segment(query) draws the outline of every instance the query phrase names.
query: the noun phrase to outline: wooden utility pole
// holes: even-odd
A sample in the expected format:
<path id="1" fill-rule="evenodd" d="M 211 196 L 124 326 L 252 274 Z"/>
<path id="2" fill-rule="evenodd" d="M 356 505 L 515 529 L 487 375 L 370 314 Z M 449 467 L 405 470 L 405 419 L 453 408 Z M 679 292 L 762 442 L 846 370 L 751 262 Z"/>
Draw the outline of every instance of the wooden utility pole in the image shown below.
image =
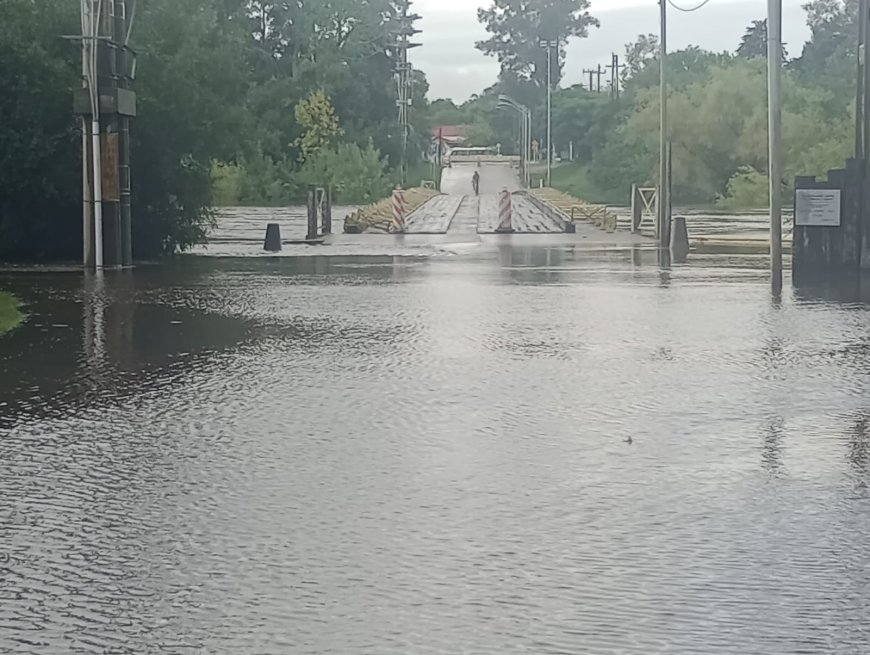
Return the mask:
<path id="1" fill-rule="evenodd" d="M 598 63 L 596 72 L 597 76 L 597 93 L 601 94 L 601 80 L 606 71 L 607 70 Z"/>
<path id="2" fill-rule="evenodd" d="M 620 95 L 620 70 L 626 66 L 620 64 L 620 58 L 618 54 L 614 53 L 612 55 L 612 60 L 610 65 L 606 67 L 611 70 L 611 94 L 613 98 L 618 100 Z"/>
<path id="3" fill-rule="evenodd" d="M 596 72 L 594 69 L 583 69 L 583 73 L 584 75 L 588 74 L 589 78 L 588 89 L 589 93 L 594 92 L 594 76 Z"/>
<path id="4" fill-rule="evenodd" d="M 780 295 L 783 287 L 782 254 L 782 181 L 783 174 L 782 145 L 782 0 L 768 0 L 768 64 L 769 96 L 769 170 L 770 192 L 770 256 L 771 284 L 773 295 Z"/>

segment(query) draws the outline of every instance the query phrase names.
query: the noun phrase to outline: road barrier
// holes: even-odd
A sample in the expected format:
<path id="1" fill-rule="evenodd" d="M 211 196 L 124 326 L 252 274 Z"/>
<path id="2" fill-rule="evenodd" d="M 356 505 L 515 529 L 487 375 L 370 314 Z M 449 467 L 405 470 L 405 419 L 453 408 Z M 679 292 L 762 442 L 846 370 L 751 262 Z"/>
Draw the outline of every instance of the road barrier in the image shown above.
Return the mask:
<path id="1" fill-rule="evenodd" d="M 280 252 L 282 249 L 282 244 L 279 224 L 275 223 L 268 224 L 264 243 L 264 250 L 270 252 Z"/>
<path id="2" fill-rule="evenodd" d="M 406 206 L 403 189 L 397 189 L 392 193 L 393 219 L 390 231 L 394 233 L 405 233 Z"/>
<path id="3" fill-rule="evenodd" d="M 495 233 L 513 233 L 512 220 L 512 193 L 505 188 L 500 194 L 499 209 L 499 225 Z"/>

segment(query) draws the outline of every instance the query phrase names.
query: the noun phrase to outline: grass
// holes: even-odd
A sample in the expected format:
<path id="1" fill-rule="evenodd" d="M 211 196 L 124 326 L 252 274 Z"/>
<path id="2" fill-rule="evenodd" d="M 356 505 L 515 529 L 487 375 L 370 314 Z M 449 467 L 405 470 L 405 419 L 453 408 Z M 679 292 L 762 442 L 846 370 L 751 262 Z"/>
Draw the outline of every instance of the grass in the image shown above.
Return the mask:
<path id="1" fill-rule="evenodd" d="M 630 202 L 629 194 L 622 194 L 618 192 L 603 190 L 591 180 L 588 166 L 575 163 L 566 163 L 552 167 L 552 187 L 577 198 L 595 204 L 626 205 Z M 532 187 L 538 186 L 539 180 L 545 177 L 545 173 L 534 172 L 532 176 Z"/>
<path id="2" fill-rule="evenodd" d="M 20 310 L 20 305 L 16 298 L 8 294 L 0 292 L 0 336 L 11 330 L 21 323 L 24 317 Z"/>
<path id="3" fill-rule="evenodd" d="M 433 167 L 431 162 L 419 162 L 408 167 L 406 178 L 406 188 L 420 187 L 423 181 L 435 181 L 436 187 L 440 181 L 440 171 L 435 170 L 435 176 L 433 179 Z M 400 172 L 396 171 L 392 174 L 396 179 L 397 185 L 400 177 Z"/>

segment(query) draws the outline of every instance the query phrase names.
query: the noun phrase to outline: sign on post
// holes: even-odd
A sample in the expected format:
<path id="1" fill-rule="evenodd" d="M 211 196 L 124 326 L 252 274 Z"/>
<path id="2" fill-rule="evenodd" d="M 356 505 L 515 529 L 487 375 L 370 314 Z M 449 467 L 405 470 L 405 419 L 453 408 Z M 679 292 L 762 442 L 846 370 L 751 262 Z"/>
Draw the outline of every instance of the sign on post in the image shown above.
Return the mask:
<path id="1" fill-rule="evenodd" d="M 795 201 L 795 225 L 800 226 L 841 227 L 841 189 L 797 189 Z"/>

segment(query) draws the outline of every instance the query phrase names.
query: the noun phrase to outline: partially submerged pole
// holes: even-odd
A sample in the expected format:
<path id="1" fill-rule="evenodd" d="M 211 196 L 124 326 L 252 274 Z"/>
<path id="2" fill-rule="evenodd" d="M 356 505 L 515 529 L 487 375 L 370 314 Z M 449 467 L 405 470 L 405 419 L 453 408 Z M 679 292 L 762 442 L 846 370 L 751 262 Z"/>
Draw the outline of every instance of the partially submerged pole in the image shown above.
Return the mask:
<path id="1" fill-rule="evenodd" d="M 771 287 L 774 295 L 780 295 L 783 286 L 782 233 L 782 189 L 781 185 L 783 176 L 782 147 L 782 0 L 768 0 L 768 53 L 769 121 L 769 171 L 770 193 L 770 255 Z"/>
<path id="2" fill-rule="evenodd" d="M 669 194 L 670 188 L 668 177 L 668 107 L 666 66 L 667 50 L 667 0 L 659 0 L 660 5 L 660 126 L 659 199 L 657 226 L 657 234 L 660 246 L 668 248 L 667 233 L 667 224 L 669 220 L 670 200 Z"/>
<path id="3" fill-rule="evenodd" d="M 317 239 L 318 235 L 317 215 L 318 211 L 317 204 L 317 190 L 314 185 L 310 185 L 308 189 L 307 216 L 307 233 L 306 240 L 311 241 Z"/>

